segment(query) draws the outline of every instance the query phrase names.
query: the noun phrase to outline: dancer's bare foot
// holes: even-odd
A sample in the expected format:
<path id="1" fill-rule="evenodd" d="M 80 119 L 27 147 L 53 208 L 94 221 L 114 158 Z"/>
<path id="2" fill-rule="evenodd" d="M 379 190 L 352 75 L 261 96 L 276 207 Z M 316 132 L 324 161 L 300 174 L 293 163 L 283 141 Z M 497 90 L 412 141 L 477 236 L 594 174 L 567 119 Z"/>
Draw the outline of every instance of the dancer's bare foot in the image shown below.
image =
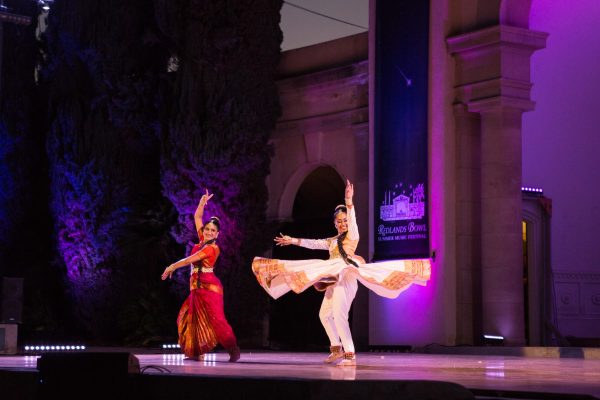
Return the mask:
<path id="1" fill-rule="evenodd" d="M 230 356 L 229 361 L 230 362 L 236 362 L 239 360 L 240 356 L 240 351 L 239 347 L 236 346 L 228 350 Z"/>

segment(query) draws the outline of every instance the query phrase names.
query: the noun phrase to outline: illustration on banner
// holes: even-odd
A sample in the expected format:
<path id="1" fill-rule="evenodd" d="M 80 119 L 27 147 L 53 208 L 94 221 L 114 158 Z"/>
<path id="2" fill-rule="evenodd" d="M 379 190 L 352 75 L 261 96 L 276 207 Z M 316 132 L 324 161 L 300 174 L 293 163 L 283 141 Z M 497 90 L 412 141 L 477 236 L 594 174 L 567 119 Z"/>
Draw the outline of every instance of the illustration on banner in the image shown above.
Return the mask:
<path id="1" fill-rule="evenodd" d="M 410 185 L 406 190 L 402 188 L 402 183 L 395 185 L 395 190 L 389 190 L 385 192 L 383 203 L 380 207 L 380 219 L 384 221 L 414 220 L 423 218 L 425 214 L 425 204 L 424 183 L 420 183 L 415 186 Z"/>

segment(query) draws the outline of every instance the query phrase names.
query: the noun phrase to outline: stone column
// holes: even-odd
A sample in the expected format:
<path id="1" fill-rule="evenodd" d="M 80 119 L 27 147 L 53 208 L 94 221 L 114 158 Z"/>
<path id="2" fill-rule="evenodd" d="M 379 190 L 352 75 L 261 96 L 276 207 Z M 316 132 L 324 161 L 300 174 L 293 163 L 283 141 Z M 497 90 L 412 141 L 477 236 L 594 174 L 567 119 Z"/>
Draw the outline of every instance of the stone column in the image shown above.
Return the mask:
<path id="1" fill-rule="evenodd" d="M 510 102 L 499 97 L 489 101 L 469 103 L 469 110 L 481 113 L 481 277 L 482 299 L 482 326 L 483 334 L 502 335 L 507 344 L 525 345 L 525 327 L 524 310 L 528 305 L 524 304 L 522 221 L 522 207 L 521 184 L 522 171 L 521 144 L 521 120 L 522 112 L 534 108 L 525 108 L 527 104 L 513 106 Z"/>
<path id="2" fill-rule="evenodd" d="M 481 303 L 481 333 L 486 334 L 503 335 L 507 345 L 525 345 L 524 296 L 521 227 L 522 212 L 521 197 L 521 117 L 523 112 L 533 110 L 534 104 L 530 99 L 530 57 L 535 50 L 544 48 L 547 34 L 507 25 L 499 25 L 447 39 L 449 51 L 456 58 L 455 75 L 456 103 L 465 105 L 468 112 L 480 114 L 480 149 L 476 149 L 477 143 L 466 143 L 467 151 L 480 151 L 480 183 L 469 186 L 477 190 L 462 199 L 463 203 L 480 203 L 480 226 L 474 230 L 471 240 L 464 246 L 480 245 L 481 297 L 472 300 Z M 458 119 L 463 110 L 455 105 L 455 114 Z"/>

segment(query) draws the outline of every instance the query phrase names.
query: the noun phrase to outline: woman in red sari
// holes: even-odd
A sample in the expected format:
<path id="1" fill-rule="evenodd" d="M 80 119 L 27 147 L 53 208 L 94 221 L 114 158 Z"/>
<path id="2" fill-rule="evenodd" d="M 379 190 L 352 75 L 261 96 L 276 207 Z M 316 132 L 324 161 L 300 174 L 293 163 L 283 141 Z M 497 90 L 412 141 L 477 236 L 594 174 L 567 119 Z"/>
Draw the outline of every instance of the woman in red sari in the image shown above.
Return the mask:
<path id="1" fill-rule="evenodd" d="M 235 335 L 224 314 L 223 293 L 223 287 L 218 277 L 214 274 L 213 269 L 220 252 L 216 242 L 219 233 L 220 223 L 218 217 L 211 217 L 207 223 L 203 225 L 203 214 L 205 205 L 212 196 L 207 190 L 200 200 L 194 216 L 195 223 L 199 238 L 199 243 L 192 248 L 191 255 L 172 264 L 166 268 L 161 276 L 162 280 L 170 278 L 176 269 L 192 264 L 192 271 L 190 279 L 190 293 L 180 309 L 177 320 L 179 339 L 179 344 L 187 358 L 195 360 L 202 360 L 204 354 L 211 351 L 219 342 L 230 354 L 229 362 L 236 362 L 240 357 L 240 352 Z"/>

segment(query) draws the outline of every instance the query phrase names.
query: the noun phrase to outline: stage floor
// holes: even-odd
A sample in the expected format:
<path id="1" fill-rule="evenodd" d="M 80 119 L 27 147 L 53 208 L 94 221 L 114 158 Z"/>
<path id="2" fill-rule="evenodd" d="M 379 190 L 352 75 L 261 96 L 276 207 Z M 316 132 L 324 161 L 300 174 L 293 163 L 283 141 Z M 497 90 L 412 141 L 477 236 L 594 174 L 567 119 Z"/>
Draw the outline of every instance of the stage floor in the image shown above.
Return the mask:
<path id="1" fill-rule="evenodd" d="M 487 355 L 461 355 L 369 352 L 357 354 L 357 367 L 340 367 L 327 365 L 322 362 L 326 353 L 275 352 L 269 351 L 243 351 L 238 363 L 228 363 L 228 354 L 219 352 L 208 354 L 204 361 L 185 360 L 183 355 L 174 353 L 150 354 L 133 349 L 129 351 L 139 360 L 141 372 L 145 375 L 182 375 L 206 378 L 247 378 L 307 380 L 364 381 L 379 380 L 402 381 L 419 380 L 452 382 L 467 388 L 480 398 L 487 396 L 498 398 L 564 398 L 556 394 L 573 395 L 588 395 L 600 399 L 600 359 L 524 357 Z M 38 356 L 0 356 L 0 369 L 36 370 Z"/>

